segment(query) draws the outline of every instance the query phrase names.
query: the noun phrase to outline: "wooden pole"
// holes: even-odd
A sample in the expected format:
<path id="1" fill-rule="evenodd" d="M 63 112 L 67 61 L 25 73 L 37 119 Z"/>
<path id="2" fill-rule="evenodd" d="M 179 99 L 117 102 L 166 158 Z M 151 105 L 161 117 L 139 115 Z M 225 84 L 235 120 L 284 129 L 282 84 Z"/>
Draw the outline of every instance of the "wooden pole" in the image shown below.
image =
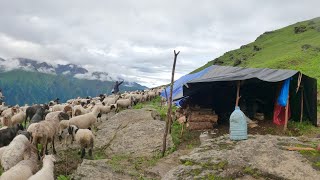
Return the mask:
<path id="1" fill-rule="evenodd" d="M 303 110 L 304 106 L 303 108 L 303 102 L 304 98 L 303 100 L 304 96 L 303 98 L 304 94 L 303 87 L 301 87 L 301 110 L 300 119 L 300 123 L 302 123 L 303 114 L 304 108 Z"/>
<path id="2" fill-rule="evenodd" d="M 237 84 L 237 91 L 236 104 L 235 106 L 237 107 L 238 106 L 240 97 L 239 98 L 240 90 L 240 82 L 242 81 L 238 81 Z"/>
<path id="3" fill-rule="evenodd" d="M 289 111 L 288 113 L 289 107 L 289 97 L 290 97 L 288 93 L 287 105 L 286 103 L 285 112 L 285 119 L 284 130 L 285 132 L 287 130 L 288 116 Z"/>
<path id="4" fill-rule="evenodd" d="M 171 80 L 170 89 L 170 94 L 168 104 L 167 118 L 165 126 L 165 130 L 163 140 L 163 147 L 162 152 L 162 156 L 163 158 L 165 153 L 166 147 L 166 139 L 167 137 L 169 127 L 170 129 L 172 117 L 171 115 L 173 114 L 171 113 L 172 111 L 171 109 L 172 105 L 172 95 L 173 87 L 174 75 L 176 63 L 177 58 L 178 54 L 179 56 L 180 50 L 177 54 L 175 50 L 174 51 L 174 60 L 173 64 Z"/>

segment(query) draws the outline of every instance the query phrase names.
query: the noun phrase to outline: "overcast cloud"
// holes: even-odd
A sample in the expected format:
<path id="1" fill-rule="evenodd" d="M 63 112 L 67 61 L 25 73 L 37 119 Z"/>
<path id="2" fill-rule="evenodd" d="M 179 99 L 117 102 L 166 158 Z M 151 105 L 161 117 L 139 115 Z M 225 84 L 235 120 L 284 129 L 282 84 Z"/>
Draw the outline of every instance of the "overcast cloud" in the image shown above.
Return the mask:
<path id="1" fill-rule="evenodd" d="M 170 79 L 173 60 L 173 49 L 180 50 L 176 68 L 176 78 L 188 73 L 198 67 L 230 50 L 238 48 L 242 45 L 254 41 L 256 37 L 264 32 L 276 29 L 301 21 L 310 19 L 319 16 L 320 0 L 302 0 L 270 0 L 266 1 L 250 0 L 231 0 L 227 1 L 209 0 L 194 1 L 190 0 L 175 1 L 171 0 L 160 0 L 156 1 L 146 0 L 110 0 L 106 1 L 98 0 L 33 0 L 29 1 L 21 0 L 1 0 L 0 5 L 0 57 L 5 58 L 22 57 L 36 59 L 49 62 L 78 64 L 90 70 L 107 72 L 113 75 L 120 75 L 149 87 L 169 83 Z"/>

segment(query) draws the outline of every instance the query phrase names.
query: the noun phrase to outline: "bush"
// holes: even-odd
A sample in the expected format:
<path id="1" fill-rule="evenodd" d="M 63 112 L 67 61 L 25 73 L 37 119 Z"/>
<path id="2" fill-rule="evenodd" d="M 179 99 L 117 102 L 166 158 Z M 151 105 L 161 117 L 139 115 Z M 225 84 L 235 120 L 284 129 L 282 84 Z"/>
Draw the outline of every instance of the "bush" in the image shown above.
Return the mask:
<path id="1" fill-rule="evenodd" d="M 297 34 L 302 33 L 306 31 L 307 31 L 307 27 L 303 25 L 299 25 L 301 26 L 294 27 L 294 33 Z"/>

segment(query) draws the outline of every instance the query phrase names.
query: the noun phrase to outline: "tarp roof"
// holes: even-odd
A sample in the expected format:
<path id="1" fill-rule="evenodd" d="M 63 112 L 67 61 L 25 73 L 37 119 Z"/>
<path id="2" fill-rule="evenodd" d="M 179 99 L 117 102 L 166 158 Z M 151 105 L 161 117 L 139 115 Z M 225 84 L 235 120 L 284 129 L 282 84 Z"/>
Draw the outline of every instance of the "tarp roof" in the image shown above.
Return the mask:
<path id="1" fill-rule="evenodd" d="M 255 78 L 259 79 L 263 81 L 272 82 L 277 82 L 282 81 L 291 77 L 295 75 L 299 71 L 293 70 L 272 69 L 266 68 L 246 68 L 240 67 L 222 66 L 212 65 L 204 75 L 200 77 L 194 79 L 188 82 L 188 84 L 195 83 L 205 82 L 226 81 L 244 80 L 249 79 Z"/>
<path id="2" fill-rule="evenodd" d="M 204 75 L 204 74 L 208 72 L 211 67 L 207 67 L 209 68 L 203 69 L 203 70 L 196 73 L 184 75 L 174 82 L 173 88 L 173 92 L 172 99 L 178 99 L 182 97 L 183 97 L 183 85 L 192 80 L 200 77 Z M 166 94 L 164 93 L 167 93 L 168 98 L 170 94 L 170 87 L 169 85 L 166 89 L 161 92 L 161 96 L 164 97 L 166 97 Z"/>

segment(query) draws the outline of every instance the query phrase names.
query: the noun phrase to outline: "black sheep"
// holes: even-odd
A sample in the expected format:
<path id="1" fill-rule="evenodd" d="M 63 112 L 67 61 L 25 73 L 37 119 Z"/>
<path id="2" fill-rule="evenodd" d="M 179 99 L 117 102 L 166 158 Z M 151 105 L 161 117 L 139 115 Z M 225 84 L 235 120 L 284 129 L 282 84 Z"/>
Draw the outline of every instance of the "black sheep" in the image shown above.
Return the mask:
<path id="1" fill-rule="evenodd" d="M 31 120 L 35 114 L 37 110 L 41 108 L 49 110 L 49 106 L 46 104 L 42 106 L 40 105 L 34 105 L 30 107 L 29 106 L 26 110 L 26 114 L 25 125 L 27 120 L 29 117 L 29 121 L 31 121 Z"/>
<path id="2" fill-rule="evenodd" d="M 36 113 L 35 113 L 30 122 L 30 124 L 39 122 L 43 120 L 44 120 L 45 113 L 45 109 L 41 107 L 42 108 L 37 109 Z"/>
<path id="3" fill-rule="evenodd" d="M 15 126 L 0 130 L 0 147 L 6 146 L 10 144 L 10 143 L 14 138 L 19 130 L 23 130 L 23 126 L 20 124 L 16 124 Z"/>

